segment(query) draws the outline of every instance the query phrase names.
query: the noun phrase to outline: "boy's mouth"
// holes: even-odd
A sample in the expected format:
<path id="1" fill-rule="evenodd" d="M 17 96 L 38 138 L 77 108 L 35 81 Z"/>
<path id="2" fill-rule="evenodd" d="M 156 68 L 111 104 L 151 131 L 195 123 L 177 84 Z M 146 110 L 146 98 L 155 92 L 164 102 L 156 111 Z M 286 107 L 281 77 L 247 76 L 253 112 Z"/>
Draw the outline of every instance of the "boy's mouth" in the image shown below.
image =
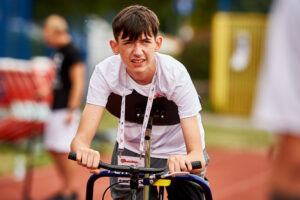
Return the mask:
<path id="1" fill-rule="evenodd" d="M 131 61 L 131 62 L 136 63 L 141 63 L 145 61 L 145 59 L 134 59 L 132 60 Z"/>

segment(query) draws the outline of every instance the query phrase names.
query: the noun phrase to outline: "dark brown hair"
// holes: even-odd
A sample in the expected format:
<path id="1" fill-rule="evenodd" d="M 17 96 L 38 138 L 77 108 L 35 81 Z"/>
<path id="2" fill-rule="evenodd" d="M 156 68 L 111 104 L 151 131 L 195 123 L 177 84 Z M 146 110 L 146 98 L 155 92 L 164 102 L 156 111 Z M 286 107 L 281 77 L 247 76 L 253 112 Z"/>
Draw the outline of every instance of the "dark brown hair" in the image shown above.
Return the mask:
<path id="1" fill-rule="evenodd" d="M 113 20 L 112 24 L 113 32 L 116 41 L 118 41 L 118 36 L 122 33 L 121 39 L 122 38 L 123 39 L 129 37 L 129 40 L 137 40 L 143 33 L 147 37 L 151 37 L 152 36 L 157 37 L 159 29 L 159 21 L 155 13 L 146 7 L 144 6 L 138 5 L 134 5 L 125 8 L 118 13 Z"/>

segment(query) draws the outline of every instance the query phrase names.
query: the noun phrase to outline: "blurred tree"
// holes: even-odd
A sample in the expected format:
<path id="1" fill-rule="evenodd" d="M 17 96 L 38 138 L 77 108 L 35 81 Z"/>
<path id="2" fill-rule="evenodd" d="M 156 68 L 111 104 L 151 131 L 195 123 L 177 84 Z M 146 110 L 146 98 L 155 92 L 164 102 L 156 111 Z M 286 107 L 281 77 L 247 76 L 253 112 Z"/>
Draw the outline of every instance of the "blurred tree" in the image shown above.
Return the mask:
<path id="1" fill-rule="evenodd" d="M 114 16 L 123 8 L 130 5 L 137 4 L 143 5 L 148 7 L 155 12 L 160 20 L 161 25 L 160 28 L 163 32 L 168 34 L 177 35 L 179 27 L 183 24 L 187 22 L 192 26 L 196 33 L 194 40 L 187 43 L 184 48 L 183 54 L 178 56 L 178 57 L 187 67 L 189 71 L 193 74 L 193 78 L 198 79 L 208 79 L 209 59 L 209 45 L 210 37 L 200 37 L 196 35 L 204 31 L 204 32 L 209 35 L 210 29 L 210 25 L 213 14 L 217 11 L 217 0 L 213 0 L 209 1 L 205 0 L 194 0 L 192 12 L 187 15 L 179 15 L 176 5 L 177 0 L 169 0 L 165 1 L 159 0 L 87 0 L 84 1 L 80 0 L 32 0 L 34 5 L 33 12 L 33 17 L 35 21 L 41 21 L 50 14 L 55 13 L 62 15 L 71 21 L 72 28 L 77 26 L 80 27 L 84 22 L 85 17 L 89 15 L 96 15 L 105 19 L 110 22 L 111 22 Z"/>
<path id="2" fill-rule="evenodd" d="M 175 33 L 177 27 L 176 20 L 176 15 L 172 5 L 172 1 L 150 0 L 129 0 L 125 1 L 115 0 L 84 0 L 86 1 L 78 0 L 71 0 L 73 1 L 65 0 L 33 0 L 34 10 L 34 20 L 40 21 L 50 14 L 55 13 L 62 15 L 66 17 L 75 16 L 97 15 L 111 22 L 114 16 L 123 8 L 130 5 L 137 4 L 143 5 L 148 7 L 154 11 L 158 16 L 160 20 L 161 24 L 161 30 L 165 32 Z"/>
<path id="3" fill-rule="evenodd" d="M 114 16 L 123 8 L 130 5 L 137 4 L 143 5 L 148 7 L 154 11 L 158 16 L 160 20 L 161 24 L 161 30 L 167 33 L 176 34 L 177 30 L 181 23 L 183 23 L 185 19 L 192 20 L 192 25 L 196 27 L 201 26 L 209 26 L 212 15 L 216 11 L 217 7 L 217 0 L 213 0 L 209 1 L 205 0 L 195 0 L 193 11 L 191 15 L 185 16 L 179 16 L 175 9 L 175 5 L 176 0 L 170 0 L 166 1 L 158 0 L 128 0 L 124 1 L 116 0 L 84 0 L 86 1 L 78 0 L 33 0 L 33 16 L 36 21 L 41 21 L 50 14 L 54 13 L 62 15 L 65 17 L 81 16 L 92 15 L 97 15 L 111 22 Z"/>
<path id="4" fill-rule="evenodd" d="M 250 0 L 252 1 L 246 0 L 231 0 L 231 4 L 230 9 L 232 12 L 254 12 L 267 13 L 273 0 Z"/>
<path id="5" fill-rule="evenodd" d="M 191 21 L 192 25 L 196 28 L 210 27 L 211 21 L 213 15 L 217 10 L 217 0 L 209 0 L 211 1 L 203 0 L 196 0 L 196 4 L 195 9 L 191 16 Z"/>
<path id="6" fill-rule="evenodd" d="M 178 56 L 178 58 L 186 67 L 190 74 L 192 78 L 193 79 L 204 80 L 208 80 L 209 76 L 210 54 L 210 38 L 209 33 L 205 33 L 197 36 L 192 40 L 187 43 L 184 47 L 182 54 Z"/>

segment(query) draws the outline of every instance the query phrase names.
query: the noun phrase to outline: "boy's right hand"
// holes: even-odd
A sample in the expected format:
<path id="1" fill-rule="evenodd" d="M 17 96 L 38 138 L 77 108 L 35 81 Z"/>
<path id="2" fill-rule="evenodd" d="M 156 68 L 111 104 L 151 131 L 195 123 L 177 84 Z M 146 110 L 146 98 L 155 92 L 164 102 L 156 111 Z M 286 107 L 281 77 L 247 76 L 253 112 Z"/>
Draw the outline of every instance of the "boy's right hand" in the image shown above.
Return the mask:
<path id="1" fill-rule="evenodd" d="M 90 172 L 95 173 L 99 173 L 98 167 L 100 160 L 100 154 L 99 152 L 89 148 L 83 147 L 81 148 L 79 148 L 76 152 L 76 159 L 78 164 L 87 168 L 91 170 Z"/>

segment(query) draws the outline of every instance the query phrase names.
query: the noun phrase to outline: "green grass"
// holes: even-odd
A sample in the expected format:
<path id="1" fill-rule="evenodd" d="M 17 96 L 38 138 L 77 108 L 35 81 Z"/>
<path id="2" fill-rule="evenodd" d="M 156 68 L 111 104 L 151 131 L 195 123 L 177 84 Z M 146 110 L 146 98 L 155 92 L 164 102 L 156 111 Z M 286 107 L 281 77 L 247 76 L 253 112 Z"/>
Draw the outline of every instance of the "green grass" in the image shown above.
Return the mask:
<path id="1" fill-rule="evenodd" d="M 15 153 L 13 151 L 9 153 L 3 153 L 2 150 L 3 148 L 1 143 L 0 148 L 0 152 L 1 152 L 0 156 L 1 162 L 2 160 L 0 167 L 0 175 L 2 175 L 6 173 L 12 173 L 14 164 Z"/>
<path id="2" fill-rule="evenodd" d="M 265 132 L 251 129 L 238 128 L 234 128 L 222 127 L 214 125 L 204 125 L 205 131 L 206 132 L 205 136 L 206 148 L 231 149 L 246 149 L 256 151 L 264 150 L 268 148 L 274 142 L 275 138 L 271 135 Z"/>
<path id="3" fill-rule="evenodd" d="M 18 144 L 10 143 L 0 143 L 0 158 L 1 162 L 0 169 L 0 175 L 9 174 L 13 173 L 16 161 L 16 158 L 21 155 L 26 156 L 26 164 L 29 165 L 29 162 L 33 163 L 34 167 L 43 166 L 52 163 L 51 159 L 47 154 L 44 149 L 39 149 L 37 152 L 35 148 L 35 150 L 31 151 L 31 154 L 29 154 L 27 146 L 28 145 L 28 141 L 24 141 L 21 143 L 16 143 Z M 38 140 L 36 144 L 41 144 L 40 142 L 40 138 L 38 138 Z M 34 160 L 30 160 L 30 159 L 29 155 L 35 155 L 32 157 L 30 157 Z"/>
<path id="4" fill-rule="evenodd" d="M 263 150 L 269 147 L 274 141 L 274 137 L 266 132 L 259 131 L 248 128 L 242 128 L 234 125 L 230 126 L 223 126 L 217 123 L 207 123 L 204 121 L 203 123 L 206 134 L 205 137 L 206 147 L 209 149 L 244 149 L 248 150 L 255 151 Z M 16 145 L 4 143 L 0 143 L 0 158 L 1 162 L 0 167 L 0 175 L 11 173 L 13 172 L 15 159 L 17 154 L 21 154 L 26 152 L 26 143 L 27 142 Z M 108 130 L 113 128 L 114 131 L 116 131 L 117 125 L 117 119 L 106 111 L 105 112 L 101 124 L 99 128 L 99 132 L 104 132 L 104 134 L 109 134 Z M 36 167 L 44 165 L 51 164 L 52 160 L 42 147 L 40 148 L 35 155 L 34 160 L 34 166 Z M 108 142 L 98 141 L 94 141 L 91 148 L 98 150 L 102 153 L 108 153 L 112 152 L 113 144 Z M 40 144 L 42 141 L 40 138 Z"/>
<path id="5" fill-rule="evenodd" d="M 117 128 L 118 124 L 118 119 L 114 116 L 110 114 L 106 109 L 105 112 L 104 112 L 102 120 L 100 125 L 99 128 L 100 132 L 102 130 L 104 130 L 112 128 Z"/>
<path id="6" fill-rule="evenodd" d="M 15 160 L 18 155 L 23 155 L 27 156 L 27 149 L 28 141 L 24 141 L 20 143 L 12 143 L 4 142 L 0 143 L 0 158 L 1 162 L 0 167 L 0 175 L 11 174 L 13 173 L 15 165 Z M 38 149 L 40 150 L 35 150 L 33 163 L 35 168 L 36 167 L 52 164 L 52 159 L 43 148 Z M 116 118 L 106 111 L 104 113 L 103 119 L 99 128 L 99 132 L 104 132 L 108 129 L 117 128 L 117 124 L 118 122 Z M 95 141 L 92 144 L 92 148 L 99 151 L 103 153 L 108 153 L 112 152 L 113 148 L 113 144 L 107 142 Z M 42 138 L 37 138 L 36 141 L 38 144 L 42 144 Z"/>

